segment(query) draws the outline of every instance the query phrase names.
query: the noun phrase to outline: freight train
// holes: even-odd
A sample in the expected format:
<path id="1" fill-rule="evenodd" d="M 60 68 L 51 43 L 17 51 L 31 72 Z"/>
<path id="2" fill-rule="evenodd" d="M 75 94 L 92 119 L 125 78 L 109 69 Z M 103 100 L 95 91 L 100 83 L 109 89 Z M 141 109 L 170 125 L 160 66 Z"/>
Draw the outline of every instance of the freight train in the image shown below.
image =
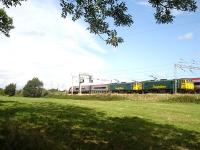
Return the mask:
<path id="1" fill-rule="evenodd" d="M 138 82 L 130 82 L 126 83 L 126 82 L 119 83 L 115 83 L 96 85 L 92 85 L 82 86 L 81 89 L 82 93 L 90 94 L 97 93 L 174 93 L 174 91 L 176 91 L 180 93 L 200 93 L 200 78 L 184 78 L 175 80 L 174 79 L 170 80 L 165 79 L 157 80 L 153 80 Z M 79 92 L 79 88 L 78 86 L 74 86 L 73 89 L 73 93 L 76 94 Z M 69 90 L 69 93 L 72 93 L 72 86 Z"/>

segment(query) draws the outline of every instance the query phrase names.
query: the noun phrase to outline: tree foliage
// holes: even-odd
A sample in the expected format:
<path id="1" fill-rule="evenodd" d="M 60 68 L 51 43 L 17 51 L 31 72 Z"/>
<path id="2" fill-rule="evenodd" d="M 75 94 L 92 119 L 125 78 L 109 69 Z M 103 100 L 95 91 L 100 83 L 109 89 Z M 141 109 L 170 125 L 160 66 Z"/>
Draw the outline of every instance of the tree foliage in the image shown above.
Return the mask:
<path id="1" fill-rule="evenodd" d="M 10 96 L 14 96 L 16 92 L 16 84 L 12 83 L 8 85 L 5 87 L 4 94 L 5 92 L 5 94 Z"/>
<path id="2" fill-rule="evenodd" d="M 118 43 L 124 42 L 122 38 L 117 36 L 117 33 L 115 29 L 110 29 L 110 26 L 108 20 L 110 18 L 112 18 L 115 26 L 131 26 L 133 22 L 132 16 L 126 13 L 128 9 L 125 2 L 118 2 L 118 0 L 86 0 L 88 1 L 82 0 L 76 0 L 72 1 L 68 0 L 61 0 L 62 13 L 62 17 L 66 18 L 65 17 L 69 14 L 72 15 L 72 20 L 75 21 L 83 17 L 84 21 L 88 23 L 89 26 L 88 29 L 90 32 L 96 34 L 100 36 L 106 34 L 107 38 L 106 41 L 108 44 L 112 44 L 112 45 L 117 47 Z"/>
<path id="3" fill-rule="evenodd" d="M 157 23 L 171 23 L 175 17 L 172 13 L 172 10 L 182 11 L 195 12 L 197 8 L 197 2 L 194 0 L 149 0 L 149 2 L 152 6 L 152 7 L 156 9 L 155 18 Z"/>
<path id="4" fill-rule="evenodd" d="M 5 36 L 9 37 L 10 36 L 9 34 L 10 30 L 14 28 L 13 23 L 13 19 L 7 15 L 5 10 L 1 8 L 0 9 L 0 32 L 2 32 Z M 9 8 L 13 6 L 21 5 L 21 3 L 22 1 L 26 1 L 27 0 L 0 0 L 1 3 L 7 8 Z"/>
<path id="5" fill-rule="evenodd" d="M 0 88 L 0 95 L 5 95 L 4 90 L 5 89 Z"/>
<path id="6" fill-rule="evenodd" d="M 29 80 L 23 89 L 23 96 L 28 97 L 40 97 L 42 96 L 42 92 L 43 88 L 42 89 L 43 85 L 43 82 L 41 81 L 37 78 L 33 78 L 32 80 Z"/>
<path id="7" fill-rule="evenodd" d="M 132 16 L 128 12 L 128 8 L 124 0 L 60 0 L 60 4 L 62 8 L 62 17 L 66 18 L 68 15 L 72 15 L 72 20 L 75 21 L 82 18 L 88 24 L 88 28 L 87 28 L 90 32 L 100 36 L 101 38 L 105 40 L 107 44 L 110 44 L 114 46 L 118 46 L 118 44 L 123 42 L 123 39 L 117 35 L 116 27 L 123 26 L 130 26 L 133 24 L 133 20 Z M 173 10 L 184 11 L 195 12 L 197 8 L 197 4 L 196 0 L 148 0 L 149 4 L 155 9 L 155 18 L 157 23 L 162 24 L 167 23 L 171 23 L 175 17 L 172 13 Z M 0 31 L 4 33 L 7 36 L 9 36 L 9 32 L 13 27 L 12 19 L 6 15 L 5 11 L 2 9 L 0 10 L 4 13 L 0 13 Z M 0 0 L 4 6 L 8 8 L 12 6 L 21 5 L 21 2 L 27 0 Z M 2 21 L 2 17 L 7 18 Z M 113 21 L 113 25 L 111 24 Z"/>
<path id="8" fill-rule="evenodd" d="M 13 23 L 12 17 L 11 19 L 6 13 L 4 9 L 0 9 L 0 32 L 2 32 L 5 36 L 9 37 L 9 31 L 14 28 Z"/>

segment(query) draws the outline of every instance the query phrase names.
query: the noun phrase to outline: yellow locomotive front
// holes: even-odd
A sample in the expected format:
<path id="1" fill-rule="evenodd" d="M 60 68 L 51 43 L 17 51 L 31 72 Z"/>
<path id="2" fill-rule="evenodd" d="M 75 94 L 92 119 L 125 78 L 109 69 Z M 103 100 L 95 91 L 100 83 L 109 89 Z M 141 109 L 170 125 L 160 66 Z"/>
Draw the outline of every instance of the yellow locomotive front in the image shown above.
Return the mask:
<path id="1" fill-rule="evenodd" d="M 142 83 L 138 82 L 134 82 L 136 83 L 133 83 L 133 91 L 138 92 L 142 91 Z"/>
<path id="2" fill-rule="evenodd" d="M 192 79 L 180 79 L 179 82 L 179 86 L 182 91 L 194 91 L 194 81 L 193 83 Z"/>

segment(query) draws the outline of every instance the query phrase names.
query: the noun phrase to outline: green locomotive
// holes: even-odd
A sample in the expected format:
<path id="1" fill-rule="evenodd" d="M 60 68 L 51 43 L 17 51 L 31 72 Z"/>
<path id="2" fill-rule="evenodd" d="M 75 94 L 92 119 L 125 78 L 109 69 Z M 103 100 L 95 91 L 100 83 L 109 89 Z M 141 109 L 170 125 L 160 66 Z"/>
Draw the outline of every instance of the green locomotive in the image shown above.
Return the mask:
<path id="1" fill-rule="evenodd" d="M 160 93 L 158 92 L 171 92 L 169 93 L 173 92 L 174 87 L 174 83 L 173 85 L 174 81 L 172 80 L 164 80 L 156 81 L 153 80 L 149 81 L 144 81 L 143 84 L 143 92 L 145 93 L 156 92 Z"/>
<path id="2" fill-rule="evenodd" d="M 146 93 L 173 93 L 175 91 L 175 87 L 176 88 L 178 92 L 184 93 L 193 91 L 194 89 L 194 84 L 192 80 L 190 79 L 178 79 L 177 78 L 176 83 L 175 85 L 175 80 L 168 80 L 163 79 L 159 80 L 152 81 L 146 81 L 142 82 L 143 84 L 143 92 Z"/>
<path id="3" fill-rule="evenodd" d="M 111 93 L 173 93 L 175 90 L 176 87 L 177 92 L 184 93 L 188 93 L 194 91 L 194 84 L 192 80 L 190 79 L 186 79 L 186 78 L 184 79 L 177 79 L 175 85 L 175 80 L 168 80 L 164 79 L 158 80 L 154 80 L 139 82 L 134 82 L 124 83 L 126 82 L 118 83 L 111 83 L 108 88 Z"/>
<path id="4" fill-rule="evenodd" d="M 131 82 L 129 83 L 124 82 L 120 83 L 111 83 L 109 86 L 109 88 L 110 92 L 115 93 L 141 93 L 142 89 L 142 83 L 136 82 Z"/>

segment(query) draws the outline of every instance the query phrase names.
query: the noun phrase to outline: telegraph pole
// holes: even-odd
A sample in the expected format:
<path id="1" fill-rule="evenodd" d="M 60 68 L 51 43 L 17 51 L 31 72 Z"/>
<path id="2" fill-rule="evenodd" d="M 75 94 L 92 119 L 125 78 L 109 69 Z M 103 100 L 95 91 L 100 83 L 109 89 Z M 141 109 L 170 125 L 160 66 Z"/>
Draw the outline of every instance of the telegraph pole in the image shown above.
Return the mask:
<path id="1" fill-rule="evenodd" d="M 79 73 L 79 94 L 81 95 L 82 94 L 81 85 L 82 82 L 81 79 L 82 81 L 81 76 Z"/>
<path id="2" fill-rule="evenodd" d="M 73 74 L 72 77 L 72 86 L 71 93 L 73 96 Z"/>
<path id="3" fill-rule="evenodd" d="M 74 76 L 72 73 L 71 76 L 72 81 L 71 85 L 72 84 L 71 89 L 71 93 L 73 96 L 74 90 L 74 78 L 77 78 L 77 76 Z"/>
<path id="4" fill-rule="evenodd" d="M 177 78 L 176 80 L 177 76 L 176 78 L 177 70 L 177 64 L 175 64 L 174 67 L 174 94 L 178 93 L 177 92 Z"/>

